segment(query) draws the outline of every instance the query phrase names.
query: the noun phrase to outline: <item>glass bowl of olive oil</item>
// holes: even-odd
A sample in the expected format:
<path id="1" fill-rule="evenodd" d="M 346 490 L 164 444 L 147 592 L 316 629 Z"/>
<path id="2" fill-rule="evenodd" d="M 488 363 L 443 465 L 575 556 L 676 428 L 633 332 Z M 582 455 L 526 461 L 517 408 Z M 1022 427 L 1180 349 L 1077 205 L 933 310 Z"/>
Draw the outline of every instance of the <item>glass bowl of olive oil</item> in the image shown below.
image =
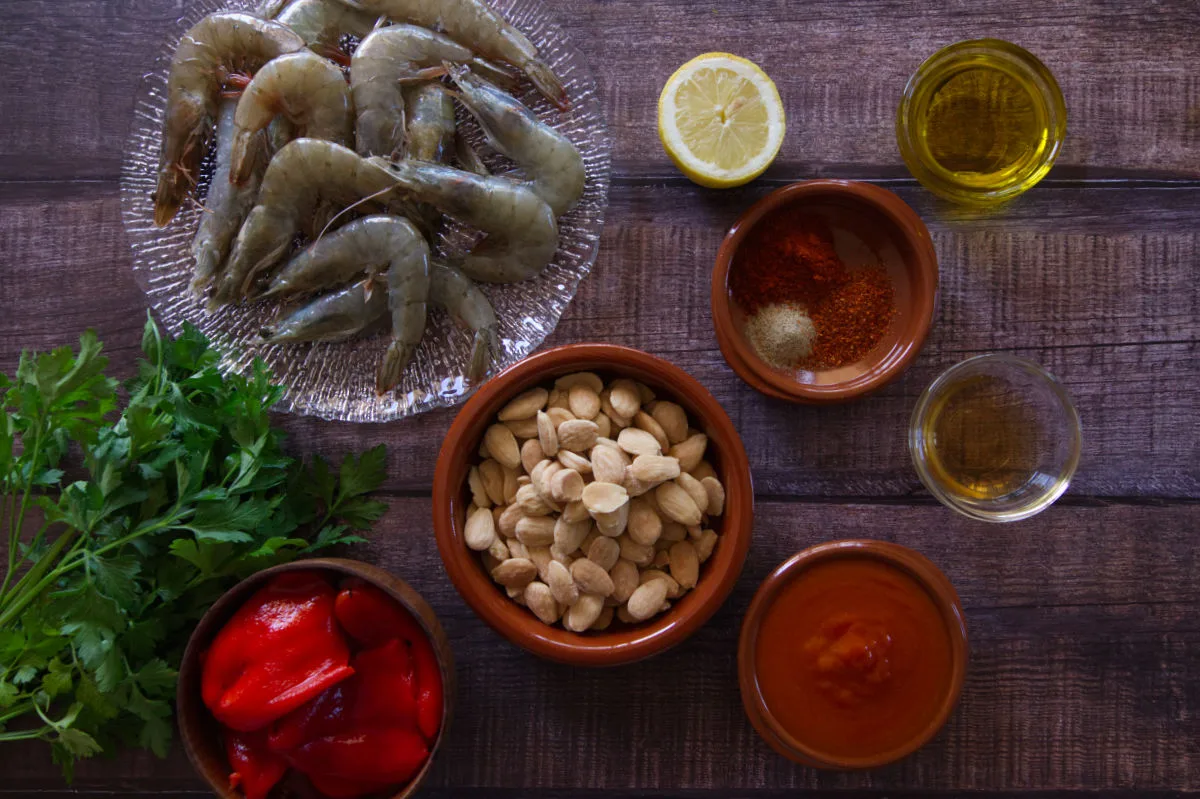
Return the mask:
<path id="1" fill-rule="evenodd" d="M 1066 108 L 1060 88 L 1049 70 L 1033 54 L 1013 44 L 993 38 L 961 42 L 941 49 L 928 58 L 910 78 L 899 105 L 896 128 L 900 152 L 910 171 L 926 188 L 953 202 L 987 206 L 1008 200 L 1031 188 L 1048 173 L 1058 154 L 1066 133 Z"/>
<path id="2" fill-rule="evenodd" d="M 985 354 L 960 362 L 938 377 L 922 394 L 913 413 L 909 430 L 909 446 L 915 467 L 925 487 L 946 506 L 972 518 L 994 522 L 1009 522 L 1031 517 L 1048 507 L 1066 491 L 1080 459 L 1081 431 L 1078 413 L 1061 383 L 1033 361 L 1004 354 Z"/>

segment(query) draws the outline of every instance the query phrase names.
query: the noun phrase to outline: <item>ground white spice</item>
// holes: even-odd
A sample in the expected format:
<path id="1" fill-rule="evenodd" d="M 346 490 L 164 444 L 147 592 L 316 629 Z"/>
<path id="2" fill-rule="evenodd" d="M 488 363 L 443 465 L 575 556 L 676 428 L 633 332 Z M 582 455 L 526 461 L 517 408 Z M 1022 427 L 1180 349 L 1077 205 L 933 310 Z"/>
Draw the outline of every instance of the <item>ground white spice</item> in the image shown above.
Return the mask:
<path id="1" fill-rule="evenodd" d="M 812 353 L 817 334 L 813 321 L 801 306 L 789 304 L 772 304 L 763 307 L 746 322 L 745 334 L 758 355 L 771 366 L 781 369 L 791 369 Z"/>

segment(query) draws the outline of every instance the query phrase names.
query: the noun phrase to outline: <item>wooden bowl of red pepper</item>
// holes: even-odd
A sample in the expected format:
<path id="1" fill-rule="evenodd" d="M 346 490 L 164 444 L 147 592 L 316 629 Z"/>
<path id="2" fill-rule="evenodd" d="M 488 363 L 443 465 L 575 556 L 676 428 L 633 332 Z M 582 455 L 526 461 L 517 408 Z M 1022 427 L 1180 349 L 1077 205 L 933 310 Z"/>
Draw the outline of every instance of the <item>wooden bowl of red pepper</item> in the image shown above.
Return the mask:
<path id="1" fill-rule="evenodd" d="M 869 394 L 897 378 L 919 353 L 931 326 L 938 286 L 937 257 L 928 231 L 918 215 L 894 193 L 872 184 L 852 181 L 814 180 L 792 184 L 769 194 L 745 212 L 731 228 L 719 250 L 712 278 L 711 305 L 717 341 L 727 362 L 744 381 L 766 395 L 798 403 L 825 404 L 842 402 Z"/>
<path id="2" fill-rule="evenodd" d="M 455 691 L 453 655 L 440 623 L 425 600 L 402 580 L 370 564 L 343 559 L 313 559 L 269 568 L 239 583 L 216 602 L 194 630 L 182 659 L 177 696 L 178 721 L 184 747 L 193 765 L 217 795 L 231 799 L 262 799 L 267 796 L 409 797 L 426 776 L 451 720 Z"/>

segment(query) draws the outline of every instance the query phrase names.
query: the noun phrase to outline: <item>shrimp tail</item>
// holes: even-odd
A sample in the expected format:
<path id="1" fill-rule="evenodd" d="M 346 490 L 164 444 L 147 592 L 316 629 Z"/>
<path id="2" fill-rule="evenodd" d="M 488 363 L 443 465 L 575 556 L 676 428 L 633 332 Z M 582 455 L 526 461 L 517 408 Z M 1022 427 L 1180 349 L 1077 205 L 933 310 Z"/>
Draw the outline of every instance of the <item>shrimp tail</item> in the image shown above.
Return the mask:
<path id="1" fill-rule="evenodd" d="M 257 152 L 255 146 L 261 138 L 256 131 L 240 130 L 235 134 L 232 149 L 231 165 L 229 176 L 230 182 L 240 186 L 247 182 L 257 162 Z"/>
<path id="2" fill-rule="evenodd" d="M 413 354 L 413 346 L 393 340 L 385 353 L 377 374 L 376 385 L 376 392 L 378 396 L 383 397 L 399 383 L 405 369 Z"/>
<path id="3" fill-rule="evenodd" d="M 468 372 L 468 378 L 472 384 L 478 384 L 486 377 L 492 366 L 496 355 L 499 351 L 499 344 L 495 328 L 487 328 L 475 331 Z"/>
<path id="4" fill-rule="evenodd" d="M 559 79 L 547 65 L 539 61 L 531 59 L 523 65 L 523 70 L 541 94 L 547 98 L 560 110 L 565 111 L 570 108 L 570 103 L 565 90 Z"/>

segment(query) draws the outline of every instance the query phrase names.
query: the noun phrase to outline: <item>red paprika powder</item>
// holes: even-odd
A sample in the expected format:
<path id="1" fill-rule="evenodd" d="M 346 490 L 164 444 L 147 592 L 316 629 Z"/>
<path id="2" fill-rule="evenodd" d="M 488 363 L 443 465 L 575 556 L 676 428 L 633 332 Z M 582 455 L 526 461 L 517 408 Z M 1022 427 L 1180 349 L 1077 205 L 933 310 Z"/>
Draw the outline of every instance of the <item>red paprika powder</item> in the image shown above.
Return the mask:
<path id="1" fill-rule="evenodd" d="M 791 305 L 804 308 L 814 323 L 816 338 L 811 355 L 794 365 L 798 368 L 836 368 L 862 359 L 884 336 L 895 314 L 895 291 L 885 270 L 878 265 L 850 271 L 836 253 L 832 230 L 824 219 L 806 210 L 784 208 L 763 218 L 748 234 L 736 253 L 729 283 L 734 300 L 750 317 L 769 305 Z"/>

